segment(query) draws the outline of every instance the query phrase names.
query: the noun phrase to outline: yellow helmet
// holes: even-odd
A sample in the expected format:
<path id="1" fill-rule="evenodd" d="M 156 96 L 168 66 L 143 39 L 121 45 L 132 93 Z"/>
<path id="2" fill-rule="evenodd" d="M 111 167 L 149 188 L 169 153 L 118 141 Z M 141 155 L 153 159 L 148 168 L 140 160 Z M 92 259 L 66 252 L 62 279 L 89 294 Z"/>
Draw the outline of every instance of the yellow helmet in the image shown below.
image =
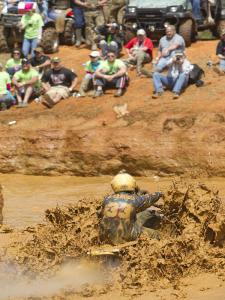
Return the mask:
<path id="1" fill-rule="evenodd" d="M 112 188 L 114 191 L 115 192 L 130 191 L 135 191 L 136 186 L 136 182 L 134 178 L 130 175 L 126 173 L 121 173 L 123 174 L 119 174 L 114 177 L 111 183 Z"/>

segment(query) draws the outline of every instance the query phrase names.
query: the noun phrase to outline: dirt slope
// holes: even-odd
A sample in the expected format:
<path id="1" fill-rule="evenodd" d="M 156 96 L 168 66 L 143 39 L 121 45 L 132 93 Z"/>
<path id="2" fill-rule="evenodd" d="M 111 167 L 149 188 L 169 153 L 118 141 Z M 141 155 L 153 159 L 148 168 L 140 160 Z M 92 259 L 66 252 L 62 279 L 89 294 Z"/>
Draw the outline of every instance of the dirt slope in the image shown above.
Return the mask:
<path id="1" fill-rule="evenodd" d="M 151 100 L 152 88 L 151 80 L 137 78 L 134 72 L 130 72 L 131 82 L 126 94 L 119 99 L 113 98 L 113 91 L 109 91 L 105 96 L 99 99 L 86 98 L 79 100 L 72 98 L 59 104 L 51 110 L 47 110 L 40 104 L 32 103 L 27 109 L 19 110 L 15 108 L 0 114 L 0 172 L 8 173 L 41 174 L 68 174 L 85 176 L 90 175 L 113 174 L 124 167 L 135 175 L 197 173 L 208 175 L 225 176 L 225 134 L 224 77 L 220 77 L 213 72 L 211 68 L 206 67 L 206 62 L 211 58 L 216 60 L 214 53 L 217 41 L 196 42 L 187 52 L 188 56 L 192 62 L 200 64 L 206 71 L 206 86 L 202 88 L 189 87 L 186 93 L 178 100 L 173 100 L 170 93 L 166 92 L 161 100 Z M 82 64 L 88 59 L 88 49 L 77 50 L 72 47 L 62 47 L 59 54 L 63 59 L 66 66 L 74 69 L 81 78 L 84 73 Z M 128 103 L 129 114 L 118 120 L 113 109 L 114 105 Z M 17 120 L 16 125 L 9 126 L 7 122 Z"/>

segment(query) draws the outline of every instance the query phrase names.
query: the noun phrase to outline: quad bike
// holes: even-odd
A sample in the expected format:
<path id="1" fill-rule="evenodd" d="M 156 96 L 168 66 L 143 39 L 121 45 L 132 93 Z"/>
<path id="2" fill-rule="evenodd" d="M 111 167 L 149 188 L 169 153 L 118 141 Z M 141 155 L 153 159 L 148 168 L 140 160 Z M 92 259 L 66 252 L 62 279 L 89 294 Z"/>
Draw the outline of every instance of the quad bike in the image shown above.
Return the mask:
<path id="1" fill-rule="evenodd" d="M 170 24 L 175 26 L 178 33 L 185 39 L 186 46 L 190 46 L 192 42 L 195 38 L 198 32 L 209 28 L 217 37 L 225 27 L 225 0 L 207 0 L 207 12 L 204 17 L 205 18 L 202 23 L 197 22 L 194 18 L 191 5 L 189 0 L 157 0 L 159 1 L 151 0 L 147 1 L 139 0 L 129 0 L 125 10 L 125 14 L 123 19 L 123 23 L 125 28 L 125 38 L 126 42 L 136 35 L 136 31 L 141 28 L 145 29 L 148 36 L 155 40 L 157 40 L 164 35 L 166 26 Z"/>
<path id="2" fill-rule="evenodd" d="M 45 18 L 44 25 L 42 29 L 42 38 L 40 44 L 43 48 L 45 53 L 53 53 L 57 51 L 60 43 L 62 44 L 71 45 L 75 44 L 75 39 L 74 18 L 73 13 L 70 8 L 68 10 L 69 4 L 67 1 L 57 1 L 50 3 L 49 13 L 50 17 Z M 0 52 L 6 52 L 22 43 L 23 37 L 23 31 L 21 31 L 19 25 L 22 17 L 26 10 L 16 8 L 12 11 L 4 12 L 4 8 L 1 15 L 0 30 Z M 17 7 L 22 7 L 24 2 L 20 2 Z"/>

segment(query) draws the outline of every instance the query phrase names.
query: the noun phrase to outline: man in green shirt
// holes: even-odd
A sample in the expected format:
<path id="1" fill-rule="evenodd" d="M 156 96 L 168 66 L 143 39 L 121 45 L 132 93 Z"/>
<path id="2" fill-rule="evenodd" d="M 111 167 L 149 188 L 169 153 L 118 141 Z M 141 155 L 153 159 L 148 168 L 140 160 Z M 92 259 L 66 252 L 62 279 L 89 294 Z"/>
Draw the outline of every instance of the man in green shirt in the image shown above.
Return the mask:
<path id="1" fill-rule="evenodd" d="M 11 80 L 9 74 L 5 71 L 3 70 L 3 66 L 0 62 L 0 110 L 4 110 L 8 109 L 11 105 L 15 104 L 15 99 L 12 95 L 10 91 L 11 85 Z"/>
<path id="2" fill-rule="evenodd" d="M 120 59 L 116 59 L 116 55 L 114 52 L 110 52 L 107 54 L 107 58 L 104 62 L 103 60 L 100 65 L 96 71 L 95 74 L 96 82 L 95 80 L 96 90 L 94 96 L 94 98 L 101 96 L 103 93 L 103 88 L 108 87 L 106 86 L 112 87 L 116 87 L 117 90 L 114 96 L 118 97 L 122 96 L 128 80 L 127 75 L 127 69 L 124 63 Z"/>
<path id="3" fill-rule="evenodd" d="M 29 60 L 23 58 L 22 63 L 22 70 L 16 72 L 14 76 L 12 81 L 16 89 L 16 94 L 18 102 L 18 107 L 26 107 L 28 104 L 28 102 L 32 95 L 36 95 L 39 93 L 40 89 L 39 75 L 37 71 L 31 67 Z"/>
<path id="4" fill-rule="evenodd" d="M 24 57 L 27 57 L 30 52 L 34 57 L 34 50 L 37 46 L 39 41 L 41 38 L 42 28 L 44 24 L 41 15 L 37 13 L 35 13 L 33 7 L 30 7 L 26 9 L 26 14 L 22 16 L 21 23 L 21 27 L 24 31 L 24 37 L 23 41 L 22 50 Z M 32 3 L 33 5 L 37 3 Z"/>

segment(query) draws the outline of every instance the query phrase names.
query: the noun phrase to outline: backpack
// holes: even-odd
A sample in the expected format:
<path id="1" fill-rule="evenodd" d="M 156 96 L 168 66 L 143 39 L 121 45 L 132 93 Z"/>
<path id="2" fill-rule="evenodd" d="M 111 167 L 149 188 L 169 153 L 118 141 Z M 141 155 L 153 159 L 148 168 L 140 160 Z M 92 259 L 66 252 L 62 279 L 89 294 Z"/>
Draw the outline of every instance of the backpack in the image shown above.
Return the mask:
<path id="1" fill-rule="evenodd" d="M 204 83 L 201 79 L 204 74 L 205 77 L 205 73 L 203 69 L 196 64 L 192 64 L 193 68 L 189 74 L 189 84 L 194 84 L 198 87 L 202 86 Z"/>

